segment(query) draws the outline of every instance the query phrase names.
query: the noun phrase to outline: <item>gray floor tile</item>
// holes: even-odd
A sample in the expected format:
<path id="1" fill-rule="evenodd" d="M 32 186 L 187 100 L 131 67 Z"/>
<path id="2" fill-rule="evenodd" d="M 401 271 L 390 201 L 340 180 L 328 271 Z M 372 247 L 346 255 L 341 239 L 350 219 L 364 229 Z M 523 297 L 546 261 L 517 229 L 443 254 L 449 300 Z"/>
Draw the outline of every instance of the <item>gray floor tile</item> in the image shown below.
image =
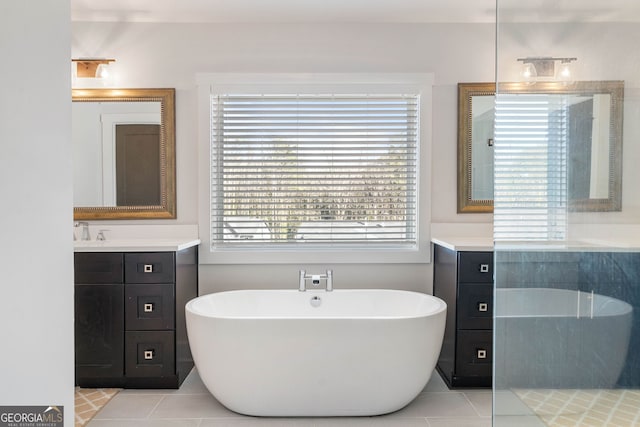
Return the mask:
<path id="1" fill-rule="evenodd" d="M 449 390 L 446 384 L 438 372 L 434 370 L 429 381 L 423 391 L 424 392 L 444 392 Z"/>
<path id="2" fill-rule="evenodd" d="M 182 418 L 216 418 L 239 417 L 242 416 L 229 410 L 222 405 L 211 394 L 174 394 L 166 396 L 154 410 L 149 417 L 153 419 Z"/>
<path id="3" fill-rule="evenodd" d="M 311 418 L 269 418 L 247 417 L 243 417 L 241 418 L 221 418 L 203 419 L 199 427 L 315 427 L 315 420 Z"/>
<path id="4" fill-rule="evenodd" d="M 401 418 L 396 416 L 392 416 L 382 415 L 384 416 L 370 417 L 336 418 L 326 418 L 318 419 L 316 423 L 316 427 L 367 427 L 371 426 L 376 427 L 430 427 L 425 418 Z"/>
<path id="5" fill-rule="evenodd" d="M 200 419 L 172 420 L 145 420 L 141 419 L 127 420 L 97 420 L 93 419 L 87 425 L 87 427 L 200 427 Z"/>
<path id="6" fill-rule="evenodd" d="M 535 416 L 534 412 L 514 393 L 508 390 L 503 390 L 494 392 L 495 398 L 494 406 L 496 415 L 505 416 Z"/>
<path id="7" fill-rule="evenodd" d="M 179 391 L 176 389 L 124 389 L 119 392 L 119 395 L 158 395 L 162 396 L 176 393 Z"/>
<path id="8" fill-rule="evenodd" d="M 164 395 L 148 394 L 127 394 L 119 393 L 111 399 L 108 404 L 97 413 L 94 419 L 142 419 L 147 418 L 164 397 Z"/>
<path id="9" fill-rule="evenodd" d="M 197 372 L 196 368 L 193 369 L 184 381 L 179 390 L 176 391 L 176 393 L 181 394 L 211 394 L 203 383 L 200 377 Z"/>
<path id="10" fill-rule="evenodd" d="M 492 413 L 492 391 L 465 391 L 464 394 L 471 403 L 474 408 L 479 416 L 486 417 L 491 417 Z"/>
<path id="11" fill-rule="evenodd" d="M 209 394 L 209 393 L 196 371 L 195 367 L 187 376 L 181 385 L 179 389 L 125 389 L 119 392 L 125 394 L 160 394 L 164 395 L 177 394 Z"/>
<path id="12" fill-rule="evenodd" d="M 356 417 L 304 418 L 270 418 L 248 417 L 237 419 L 203 419 L 200 427 L 371 427 L 430 427 L 425 418 L 405 418 L 378 416 L 380 417 Z"/>
<path id="13" fill-rule="evenodd" d="M 424 390 L 411 404 L 401 410 L 391 414 L 373 417 L 285 418 L 267 418 L 243 416 L 225 408 L 208 392 L 194 368 L 179 390 L 125 390 L 115 396 L 87 427 L 288 427 L 486 427 L 491 426 L 491 391 L 450 391 L 436 371 Z"/>
<path id="14" fill-rule="evenodd" d="M 427 418 L 429 423 L 429 427 L 491 427 L 492 425 L 491 418 L 485 418 L 474 417 L 470 418 Z M 516 427 L 513 425 L 509 427 Z"/>
<path id="15" fill-rule="evenodd" d="M 478 417 L 477 413 L 471 404 L 462 392 L 426 392 L 422 393 L 412 402 L 404 408 L 392 414 L 400 417 L 435 417 L 439 418 L 454 417 Z"/>
<path id="16" fill-rule="evenodd" d="M 511 415 L 512 416 L 501 416 L 495 417 L 494 423 L 494 427 L 512 427 L 516 426 L 521 427 L 546 427 L 546 424 L 539 419 L 538 417 L 530 415 L 515 416 Z"/>

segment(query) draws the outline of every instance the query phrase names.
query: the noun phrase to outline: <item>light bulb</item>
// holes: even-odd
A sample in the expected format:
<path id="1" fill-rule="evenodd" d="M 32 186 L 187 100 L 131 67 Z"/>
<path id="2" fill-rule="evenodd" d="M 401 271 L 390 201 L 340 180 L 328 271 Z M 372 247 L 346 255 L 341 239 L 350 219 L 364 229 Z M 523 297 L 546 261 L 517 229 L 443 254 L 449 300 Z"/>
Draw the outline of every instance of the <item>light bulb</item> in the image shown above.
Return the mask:
<path id="1" fill-rule="evenodd" d="M 530 63 L 524 63 L 523 66 L 522 73 L 521 73 L 523 78 L 526 83 L 534 83 L 536 80 L 537 76 L 537 72 L 535 67 L 534 64 Z"/>
<path id="2" fill-rule="evenodd" d="M 558 75 L 559 80 L 564 81 L 568 81 L 571 77 L 571 70 L 570 63 L 566 62 L 567 63 L 562 63 L 559 70 Z"/>
<path id="3" fill-rule="evenodd" d="M 109 73 L 108 64 L 99 64 L 96 70 L 96 78 L 106 79 L 109 77 Z"/>

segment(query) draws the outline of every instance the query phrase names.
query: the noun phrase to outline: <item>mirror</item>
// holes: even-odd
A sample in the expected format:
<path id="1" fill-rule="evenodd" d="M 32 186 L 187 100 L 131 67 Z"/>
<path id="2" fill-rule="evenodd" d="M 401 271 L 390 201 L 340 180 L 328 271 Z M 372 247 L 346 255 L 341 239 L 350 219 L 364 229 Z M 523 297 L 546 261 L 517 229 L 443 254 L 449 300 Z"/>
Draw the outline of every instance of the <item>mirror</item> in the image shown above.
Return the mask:
<path id="1" fill-rule="evenodd" d="M 167 219 L 176 218 L 175 157 L 175 89 L 72 89 L 72 136 L 74 175 L 74 220 L 119 219 Z"/>
<path id="2" fill-rule="evenodd" d="M 564 114 L 567 128 L 568 189 L 569 211 L 621 211 L 622 162 L 621 164 L 624 81 L 588 81 L 565 84 L 554 82 L 538 82 L 533 85 L 521 83 L 500 83 L 499 93 L 511 96 L 542 94 L 559 98 L 565 106 Z M 458 83 L 458 213 L 493 213 L 493 126 L 495 115 L 495 83 Z"/>

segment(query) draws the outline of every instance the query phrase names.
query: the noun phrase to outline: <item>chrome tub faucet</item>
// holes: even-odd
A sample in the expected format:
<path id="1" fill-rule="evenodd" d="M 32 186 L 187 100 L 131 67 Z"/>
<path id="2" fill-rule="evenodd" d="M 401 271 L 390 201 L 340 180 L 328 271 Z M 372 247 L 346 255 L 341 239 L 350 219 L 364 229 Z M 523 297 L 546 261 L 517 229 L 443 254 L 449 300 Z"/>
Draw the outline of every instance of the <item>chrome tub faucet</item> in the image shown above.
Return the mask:
<path id="1" fill-rule="evenodd" d="M 318 275 L 311 274 L 307 274 L 305 270 L 299 270 L 299 291 L 303 292 L 306 291 L 306 280 L 309 279 L 311 280 L 311 284 L 313 287 L 317 287 L 321 284 L 321 280 L 325 280 L 325 290 L 329 292 L 333 290 L 333 285 L 332 281 L 333 277 L 332 270 L 326 270 L 325 274 L 316 274 Z"/>

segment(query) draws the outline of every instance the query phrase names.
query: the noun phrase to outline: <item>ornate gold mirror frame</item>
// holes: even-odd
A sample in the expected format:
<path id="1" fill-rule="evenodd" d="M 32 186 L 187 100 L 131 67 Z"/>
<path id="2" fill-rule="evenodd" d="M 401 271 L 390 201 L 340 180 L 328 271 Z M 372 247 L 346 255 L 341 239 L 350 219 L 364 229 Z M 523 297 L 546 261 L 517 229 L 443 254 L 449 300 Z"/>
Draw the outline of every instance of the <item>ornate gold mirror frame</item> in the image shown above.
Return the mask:
<path id="1" fill-rule="evenodd" d="M 501 83 L 499 92 L 509 94 L 530 93 L 588 95 L 603 94 L 610 94 L 608 173 L 608 198 L 569 198 L 569 211 L 621 211 L 622 185 L 622 141 L 624 86 L 624 81 L 583 81 L 566 85 L 556 82 L 539 82 L 531 86 L 520 83 Z M 472 106 L 474 97 L 495 97 L 496 87 L 494 83 L 458 83 L 458 182 L 457 213 L 493 213 L 493 199 L 473 199 L 472 158 L 473 111 Z"/>
<path id="2" fill-rule="evenodd" d="M 472 194 L 472 138 L 473 124 L 472 107 L 473 97 L 495 97 L 495 83 L 458 83 L 458 191 L 457 198 L 458 213 L 493 213 L 493 199 L 473 199 Z"/>
<path id="3" fill-rule="evenodd" d="M 169 219 L 176 218 L 176 176 L 175 153 L 175 90 L 171 88 L 165 89 L 72 89 L 72 101 L 86 103 L 133 102 L 160 102 L 160 142 L 159 153 L 160 163 L 159 167 L 160 175 L 160 204 L 156 205 L 114 206 L 74 206 L 74 220 L 136 219 Z"/>

